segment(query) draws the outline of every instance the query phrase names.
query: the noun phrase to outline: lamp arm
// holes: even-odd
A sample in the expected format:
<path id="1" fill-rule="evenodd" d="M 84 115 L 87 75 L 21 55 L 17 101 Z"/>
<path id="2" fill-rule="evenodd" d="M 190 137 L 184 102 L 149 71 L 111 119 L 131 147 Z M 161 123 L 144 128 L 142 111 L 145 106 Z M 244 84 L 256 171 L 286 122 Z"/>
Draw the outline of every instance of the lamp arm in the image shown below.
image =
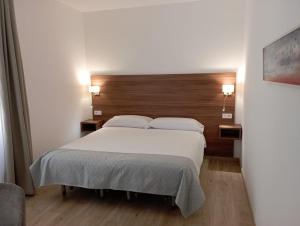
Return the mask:
<path id="1" fill-rule="evenodd" d="M 223 104 L 222 112 L 225 112 L 226 110 L 226 100 L 228 96 L 229 95 L 225 95 L 224 97 Z"/>

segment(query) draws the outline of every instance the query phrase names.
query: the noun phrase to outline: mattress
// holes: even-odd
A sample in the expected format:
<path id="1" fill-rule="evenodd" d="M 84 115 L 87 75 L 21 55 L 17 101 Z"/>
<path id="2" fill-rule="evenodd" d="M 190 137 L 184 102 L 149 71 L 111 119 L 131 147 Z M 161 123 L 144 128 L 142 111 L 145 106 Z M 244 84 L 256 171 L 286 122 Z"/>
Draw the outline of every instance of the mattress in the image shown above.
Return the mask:
<path id="1" fill-rule="evenodd" d="M 124 127 L 107 127 L 96 131 L 82 138 L 75 140 L 75 141 L 61 147 L 63 149 L 73 149 L 93 151 L 113 152 L 120 153 L 152 154 L 176 156 L 185 157 L 191 159 L 194 163 L 199 175 L 204 153 L 204 149 L 206 145 L 204 135 L 198 132 L 192 131 L 173 130 L 151 129 L 128 128 Z"/>

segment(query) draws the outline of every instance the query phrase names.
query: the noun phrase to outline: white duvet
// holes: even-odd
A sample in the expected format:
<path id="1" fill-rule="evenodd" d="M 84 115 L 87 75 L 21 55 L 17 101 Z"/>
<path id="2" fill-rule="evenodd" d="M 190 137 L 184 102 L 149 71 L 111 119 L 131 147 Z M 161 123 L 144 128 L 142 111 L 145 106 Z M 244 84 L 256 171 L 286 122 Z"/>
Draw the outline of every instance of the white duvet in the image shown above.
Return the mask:
<path id="1" fill-rule="evenodd" d="M 199 175 L 200 169 L 203 159 L 205 144 L 206 146 L 204 135 L 198 132 L 190 131 L 171 130 L 151 129 L 123 128 L 116 127 L 107 127 L 96 131 L 84 137 L 74 141 L 62 147 L 64 149 L 73 149 L 93 151 L 113 152 L 120 153 L 135 153 L 150 154 L 167 155 L 185 157 L 191 159 L 194 163 Z"/>

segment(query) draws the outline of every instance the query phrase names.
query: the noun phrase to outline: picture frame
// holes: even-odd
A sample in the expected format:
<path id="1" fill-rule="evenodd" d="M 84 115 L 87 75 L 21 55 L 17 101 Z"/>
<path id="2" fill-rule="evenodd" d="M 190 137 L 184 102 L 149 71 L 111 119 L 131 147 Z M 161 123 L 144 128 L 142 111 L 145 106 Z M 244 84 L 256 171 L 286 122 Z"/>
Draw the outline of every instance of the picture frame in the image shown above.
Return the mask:
<path id="1" fill-rule="evenodd" d="M 263 49 L 263 80 L 268 81 L 296 85 L 300 85 L 300 27 L 295 30 L 291 32 L 267 46 Z"/>

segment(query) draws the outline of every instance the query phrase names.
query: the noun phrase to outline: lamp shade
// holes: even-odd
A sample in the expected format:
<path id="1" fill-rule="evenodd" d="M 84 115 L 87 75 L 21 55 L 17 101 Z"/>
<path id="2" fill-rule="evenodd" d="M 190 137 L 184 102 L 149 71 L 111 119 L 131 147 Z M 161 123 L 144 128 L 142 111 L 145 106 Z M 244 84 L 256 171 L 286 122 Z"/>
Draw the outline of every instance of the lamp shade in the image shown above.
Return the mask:
<path id="1" fill-rule="evenodd" d="M 222 87 L 222 91 L 224 94 L 225 95 L 231 95 L 234 91 L 234 85 L 232 84 L 224 84 Z"/>
<path id="2" fill-rule="evenodd" d="M 101 89 L 100 86 L 89 86 L 89 92 L 95 94 L 95 95 L 99 95 Z"/>

